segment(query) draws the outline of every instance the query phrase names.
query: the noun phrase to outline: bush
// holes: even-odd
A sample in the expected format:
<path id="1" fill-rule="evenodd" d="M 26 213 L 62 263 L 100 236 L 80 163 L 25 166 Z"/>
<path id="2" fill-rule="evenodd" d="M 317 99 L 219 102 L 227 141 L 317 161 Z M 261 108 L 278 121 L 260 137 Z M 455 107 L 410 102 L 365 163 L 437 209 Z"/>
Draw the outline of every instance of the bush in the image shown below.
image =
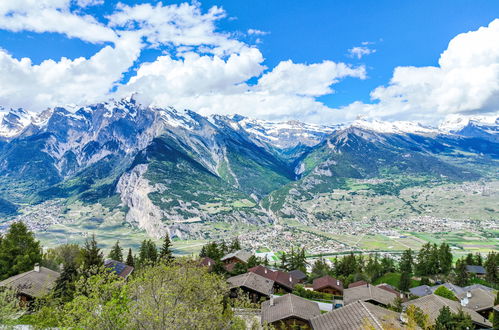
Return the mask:
<path id="1" fill-rule="evenodd" d="M 305 289 L 304 287 L 300 285 L 296 285 L 292 293 L 298 296 L 309 299 L 326 300 L 333 300 L 335 295 L 314 291 Z"/>

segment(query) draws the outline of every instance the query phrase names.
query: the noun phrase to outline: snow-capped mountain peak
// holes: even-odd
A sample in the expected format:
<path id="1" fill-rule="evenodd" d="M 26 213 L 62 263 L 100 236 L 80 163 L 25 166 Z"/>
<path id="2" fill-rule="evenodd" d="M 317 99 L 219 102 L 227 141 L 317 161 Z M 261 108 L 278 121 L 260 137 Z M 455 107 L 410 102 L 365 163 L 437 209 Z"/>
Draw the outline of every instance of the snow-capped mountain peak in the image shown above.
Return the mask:
<path id="1" fill-rule="evenodd" d="M 447 116 L 443 122 L 439 125 L 439 129 L 448 132 L 457 132 L 465 127 L 470 124 L 477 126 L 499 126 L 499 117 L 496 115 L 484 116 L 466 116 L 454 114 Z"/>
<path id="2" fill-rule="evenodd" d="M 381 133 L 398 134 L 412 133 L 413 134 L 434 134 L 439 133 L 438 129 L 423 125 L 419 123 L 406 121 L 395 121 L 391 122 L 387 121 L 371 120 L 371 121 L 361 119 L 354 121 L 350 126 L 373 131 Z"/>
<path id="3" fill-rule="evenodd" d="M 28 112 L 21 108 L 16 109 L 12 109 L 6 113 L 4 112 L 0 114 L 0 137 L 10 138 L 17 135 L 32 122 L 34 114 Z"/>

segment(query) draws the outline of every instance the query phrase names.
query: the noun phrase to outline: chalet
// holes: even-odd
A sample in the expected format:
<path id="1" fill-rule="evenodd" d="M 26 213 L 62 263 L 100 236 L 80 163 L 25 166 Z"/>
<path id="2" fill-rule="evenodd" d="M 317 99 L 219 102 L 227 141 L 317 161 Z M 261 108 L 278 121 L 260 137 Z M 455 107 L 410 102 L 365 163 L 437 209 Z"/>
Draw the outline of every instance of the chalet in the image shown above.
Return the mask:
<path id="1" fill-rule="evenodd" d="M 51 291 L 60 275 L 58 272 L 40 266 L 36 264 L 33 270 L 10 277 L 0 282 L 0 288 L 7 288 L 16 291 L 22 303 L 28 303 L 38 298 L 41 298 L 45 296 Z"/>
<path id="2" fill-rule="evenodd" d="M 108 260 L 105 260 L 104 265 L 110 272 L 113 272 L 118 276 L 124 279 L 127 279 L 130 274 L 134 271 L 134 267 L 125 264 L 125 263 L 110 259 L 106 259 Z"/>
<path id="3" fill-rule="evenodd" d="M 252 254 L 246 251 L 242 250 L 238 250 L 238 251 L 233 252 L 226 255 L 221 258 L 221 260 L 224 264 L 224 268 L 229 272 L 231 272 L 234 268 L 236 263 L 248 264 L 247 263 L 248 261 L 252 255 Z"/>
<path id="4" fill-rule="evenodd" d="M 354 302 L 359 301 L 365 301 L 377 305 L 381 306 L 386 307 L 394 302 L 398 295 L 381 288 L 367 284 L 367 285 L 350 288 L 344 290 L 343 295 L 343 300 L 345 305 L 348 305 Z"/>
<path id="5" fill-rule="evenodd" d="M 327 293 L 335 295 L 343 295 L 344 290 L 342 282 L 330 276 L 327 275 L 320 278 L 314 279 L 313 284 L 313 290 L 318 292 Z"/>
<path id="6" fill-rule="evenodd" d="M 271 325 L 277 329 L 295 329 L 299 327 L 301 329 L 312 329 L 310 321 L 313 317 L 320 315 L 319 305 L 315 302 L 308 300 L 292 294 L 286 294 L 286 295 L 274 298 L 273 297 L 268 301 L 262 302 L 262 315 L 261 320 L 263 325 L 267 324 Z"/>
<path id="7" fill-rule="evenodd" d="M 494 301 L 496 297 L 492 292 L 478 288 L 466 292 L 458 296 L 458 298 L 461 302 L 461 306 L 466 307 L 480 314 L 485 317 L 488 317 L 490 312 L 492 312 L 494 305 Z"/>
<path id="8" fill-rule="evenodd" d="M 311 324 L 314 330 L 324 330 L 335 329 L 346 330 L 369 329 L 383 330 L 384 329 L 403 329 L 403 326 L 400 321 L 399 313 L 381 307 L 364 301 L 357 301 L 341 308 L 332 310 L 332 311 L 315 317 L 311 319 Z"/>
<path id="9" fill-rule="evenodd" d="M 204 267 L 208 267 L 208 270 L 211 271 L 216 262 L 211 258 L 207 257 L 203 257 L 200 262 L 200 266 Z"/>
<path id="10" fill-rule="evenodd" d="M 383 284 L 379 284 L 375 286 L 377 287 L 397 295 L 399 296 L 401 295 L 400 291 L 399 291 L 391 285 L 385 283 L 381 283 Z"/>
<path id="11" fill-rule="evenodd" d="M 230 298 L 236 298 L 239 290 L 247 294 L 253 303 L 259 302 L 263 298 L 269 298 L 272 293 L 273 289 L 274 281 L 254 273 L 250 272 L 243 274 L 239 275 L 228 278 L 229 287 L 231 291 Z"/>
<path id="12" fill-rule="evenodd" d="M 486 273 L 486 271 L 484 267 L 483 266 L 473 265 L 466 265 L 466 272 L 470 274 L 481 278 L 485 277 Z"/>
<path id="13" fill-rule="evenodd" d="M 277 270 L 275 271 L 269 269 L 263 266 L 259 265 L 248 269 L 249 272 L 252 272 L 264 277 L 270 279 L 274 281 L 274 291 L 276 292 L 281 291 L 288 292 L 288 293 L 293 291 L 294 287 L 299 281 L 294 277 L 290 273 Z"/>
<path id="14" fill-rule="evenodd" d="M 451 283 L 445 283 L 433 286 L 423 285 L 415 287 L 409 289 L 410 293 L 416 296 L 421 297 L 434 293 L 439 287 L 443 286 L 450 290 L 451 291 L 457 296 L 462 294 L 467 291 L 466 289 Z"/>
<path id="15" fill-rule="evenodd" d="M 299 270 L 293 270 L 289 272 L 290 275 L 297 279 L 299 283 L 304 283 L 307 278 L 307 275 L 303 272 Z"/>
<path id="16" fill-rule="evenodd" d="M 361 281 L 357 281 L 349 284 L 348 287 L 349 288 L 351 288 L 359 286 L 367 285 L 368 283 L 366 281 L 360 280 Z"/>
<path id="17" fill-rule="evenodd" d="M 431 289 L 431 287 L 427 285 L 423 285 L 415 287 L 409 289 L 409 292 L 413 295 L 419 297 L 421 297 L 432 294 L 433 292 Z"/>
<path id="18" fill-rule="evenodd" d="M 431 324 L 434 324 L 440 312 L 443 307 L 448 306 L 452 313 L 457 313 L 461 310 L 470 316 L 474 325 L 478 328 L 482 329 L 485 328 L 487 329 L 492 327 L 492 323 L 484 317 L 476 312 L 466 307 L 463 307 L 459 302 L 447 299 L 437 295 L 432 294 L 401 304 L 406 307 L 413 305 L 420 308 L 423 312 L 429 316 L 429 320 Z"/>

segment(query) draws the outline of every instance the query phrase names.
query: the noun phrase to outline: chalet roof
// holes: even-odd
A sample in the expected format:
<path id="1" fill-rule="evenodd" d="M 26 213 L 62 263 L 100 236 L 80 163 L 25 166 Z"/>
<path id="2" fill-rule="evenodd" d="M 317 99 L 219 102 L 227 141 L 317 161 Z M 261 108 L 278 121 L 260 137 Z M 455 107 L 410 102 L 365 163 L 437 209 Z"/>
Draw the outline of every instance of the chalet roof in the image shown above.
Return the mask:
<path id="1" fill-rule="evenodd" d="M 8 278 L 0 282 L 0 287 L 6 287 L 10 289 L 18 291 L 18 292 L 34 298 L 40 298 L 48 294 L 53 287 L 60 274 L 57 272 L 44 267 L 39 267 L 35 266 L 35 269 Z"/>
<path id="2" fill-rule="evenodd" d="M 349 288 L 357 287 L 358 286 L 366 285 L 369 284 L 365 281 L 362 280 L 355 282 L 349 284 L 348 287 Z"/>
<path id="3" fill-rule="evenodd" d="M 211 258 L 207 257 L 203 257 L 202 259 L 201 257 L 200 265 L 206 267 L 210 267 L 210 268 L 214 266 L 216 261 Z"/>
<path id="4" fill-rule="evenodd" d="M 433 292 L 430 286 L 426 285 L 423 285 L 415 287 L 409 289 L 410 293 L 419 297 L 425 296 L 433 293 Z"/>
<path id="5" fill-rule="evenodd" d="M 474 289 L 479 288 L 486 291 L 492 292 L 496 291 L 492 288 L 481 284 L 473 284 L 462 288 L 466 292 Z"/>
<path id="6" fill-rule="evenodd" d="M 381 304 L 386 305 L 391 304 L 398 295 L 375 286 L 369 285 L 362 286 L 358 286 L 353 288 L 349 288 L 344 290 L 343 295 L 344 304 L 347 305 L 353 302 L 361 300 L 362 301 L 375 301 Z"/>
<path id="7" fill-rule="evenodd" d="M 475 311 L 480 311 L 488 309 L 493 308 L 494 304 L 495 296 L 492 292 L 487 291 L 480 288 L 477 288 L 464 293 L 463 293 L 457 297 L 461 300 L 461 305 Z"/>
<path id="8" fill-rule="evenodd" d="M 424 313 L 428 315 L 430 322 L 434 323 L 439 314 L 441 309 L 445 306 L 449 306 L 451 313 L 458 313 L 461 308 L 465 314 L 469 314 L 473 322 L 481 326 L 490 327 L 492 326 L 491 322 L 476 312 L 468 308 L 462 306 L 459 302 L 447 299 L 437 295 L 432 294 L 401 304 L 406 307 L 410 305 L 414 305 L 422 309 Z"/>
<path id="9" fill-rule="evenodd" d="M 320 309 L 317 303 L 292 294 L 287 294 L 273 299 L 273 305 L 271 305 L 271 301 L 266 301 L 262 303 L 262 324 L 266 322 L 271 323 L 293 317 L 299 318 L 308 321 L 315 316 L 320 315 Z"/>
<path id="10" fill-rule="evenodd" d="M 468 271 L 468 272 L 480 275 L 485 275 L 486 273 L 486 271 L 484 267 L 476 265 L 466 265 L 466 271 Z"/>
<path id="11" fill-rule="evenodd" d="M 358 301 L 338 309 L 335 309 L 330 312 L 315 317 L 310 321 L 314 330 L 327 330 L 331 329 L 346 330 L 355 330 L 370 327 L 379 330 L 383 330 L 385 325 L 390 325 L 390 329 L 402 329 L 399 313 L 375 305 L 368 302 Z"/>
<path id="12" fill-rule="evenodd" d="M 327 275 L 320 278 L 314 279 L 313 282 L 313 290 L 319 290 L 323 288 L 330 287 L 331 287 L 340 291 L 343 291 L 343 283 L 340 281 L 328 275 Z"/>
<path id="13" fill-rule="evenodd" d="M 465 292 L 463 288 L 459 286 L 447 282 L 442 284 L 433 286 L 431 288 L 432 292 L 435 292 L 439 287 L 443 286 L 450 290 L 451 291 L 456 295 L 459 295 Z"/>
<path id="14" fill-rule="evenodd" d="M 299 270 L 293 270 L 288 273 L 294 277 L 299 280 L 303 280 L 307 278 L 307 275 L 301 271 Z"/>
<path id="15" fill-rule="evenodd" d="M 134 267 L 125 264 L 125 263 L 110 259 L 106 259 L 104 263 L 104 266 L 117 275 L 125 279 L 134 271 Z"/>
<path id="16" fill-rule="evenodd" d="M 244 287 L 250 289 L 259 293 L 263 295 L 269 296 L 271 294 L 274 282 L 274 281 L 266 278 L 257 274 L 250 272 L 247 273 L 231 277 L 227 280 L 229 284 L 230 289 Z"/>
<path id="17" fill-rule="evenodd" d="M 395 288 L 391 285 L 384 283 L 376 285 L 375 286 L 379 288 L 395 294 L 398 295 L 401 293 Z"/>
<path id="18" fill-rule="evenodd" d="M 264 266 L 260 265 L 253 267 L 248 269 L 249 272 L 252 272 L 264 277 L 271 279 L 273 279 L 272 276 L 273 278 L 274 271 Z"/>
<path id="19" fill-rule="evenodd" d="M 252 255 L 250 252 L 243 250 L 239 250 L 234 252 L 233 252 L 226 255 L 221 258 L 221 261 L 224 261 L 232 258 L 236 258 L 240 260 L 245 263 L 247 263 L 249 259 Z"/>
<path id="20" fill-rule="evenodd" d="M 294 277 L 289 273 L 278 270 L 274 271 L 267 268 L 261 265 L 258 265 L 247 270 L 250 272 L 252 272 L 264 277 L 272 280 L 276 283 L 284 287 L 288 288 L 292 290 L 299 281 L 298 279 Z"/>

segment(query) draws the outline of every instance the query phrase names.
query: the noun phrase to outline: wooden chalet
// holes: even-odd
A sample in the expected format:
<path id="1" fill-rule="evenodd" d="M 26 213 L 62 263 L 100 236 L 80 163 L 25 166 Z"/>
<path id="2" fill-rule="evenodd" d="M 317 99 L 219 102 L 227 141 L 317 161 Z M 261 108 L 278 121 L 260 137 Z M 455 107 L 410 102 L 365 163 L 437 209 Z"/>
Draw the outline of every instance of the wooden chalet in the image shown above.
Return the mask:
<path id="1" fill-rule="evenodd" d="M 342 282 L 328 275 L 327 275 L 320 278 L 315 279 L 313 282 L 313 290 L 319 292 L 331 294 L 336 295 L 343 295 L 344 290 Z"/>
<path id="2" fill-rule="evenodd" d="M 287 294 L 283 296 L 272 298 L 262 304 L 262 315 L 261 319 L 262 325 L 271 325 L 277 329 L 312 329 L 310 321 L 315 316 L 320 315 L 320 311 L 319 306 L 316 302 L 308 300 L 292 294 Z"/>
<path id="3" fill-rule="evenodd" d="M 267 299 L 271 296 L 273 289 L 274 281 L 254 273 L 250 272 L 243 274 L 239 275 L 228 278 L 229 287 L 231 291 L 230 298 L 237 298 L 238 290 L 239 290 L 247 294 L 252 302 L 256 303 L 262 299 Z"/>

